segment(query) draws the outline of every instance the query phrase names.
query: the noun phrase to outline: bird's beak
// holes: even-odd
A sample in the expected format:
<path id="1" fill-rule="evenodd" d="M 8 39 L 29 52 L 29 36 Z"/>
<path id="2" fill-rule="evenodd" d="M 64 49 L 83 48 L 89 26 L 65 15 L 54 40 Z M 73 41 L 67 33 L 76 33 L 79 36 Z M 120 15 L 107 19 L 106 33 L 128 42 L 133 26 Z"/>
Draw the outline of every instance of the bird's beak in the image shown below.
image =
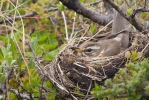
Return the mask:
<path id="1" fill-rule="evenodd" d="M 78 47 L 73 46 L 68 48 L 71 49 L 77 52 L 83 52 L 83 50 L 82 50 Z"/>

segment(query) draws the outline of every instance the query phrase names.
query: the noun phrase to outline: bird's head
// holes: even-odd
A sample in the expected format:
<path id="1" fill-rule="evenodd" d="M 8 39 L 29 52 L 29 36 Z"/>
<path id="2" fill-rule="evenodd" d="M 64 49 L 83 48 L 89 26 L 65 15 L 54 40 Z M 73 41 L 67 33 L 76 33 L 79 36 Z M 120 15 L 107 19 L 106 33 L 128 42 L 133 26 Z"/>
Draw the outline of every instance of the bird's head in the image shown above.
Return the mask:
<path id="1" fill-rule="evenodd" d="M 75 50 L 77 52 L 81 52 L 88 56 L 93 57 L 98 56 L 101 50 L 101 48 L 100 44 L 99 44 L 96 42 L 85 42 L 78 47 L 70 47 L 70 49 Z"/>

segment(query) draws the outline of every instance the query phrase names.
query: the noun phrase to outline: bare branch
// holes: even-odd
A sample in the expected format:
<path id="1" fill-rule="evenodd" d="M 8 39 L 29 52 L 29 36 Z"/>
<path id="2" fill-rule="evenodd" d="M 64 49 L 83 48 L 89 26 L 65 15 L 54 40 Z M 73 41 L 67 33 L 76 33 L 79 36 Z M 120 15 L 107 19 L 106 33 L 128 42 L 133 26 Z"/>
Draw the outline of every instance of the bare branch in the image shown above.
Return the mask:
<path id="1" fill-rule="evenodd" d="M 10 89 L 8 90 L 12 92 L 19 97 L 27 100 L 31 100 L 30 96 L 28 95 L 30 94 L 24 93 L 25 94 L 21 93 L 18 93 L 20 92 L 12 88 L 8 88 Z"/>
<path id="2" fill-rule="evenodd" d="M 149 10 L 145 9 L 141 9 L 140 11 L 140 8 L 139 8 L 135 10 L 133 10 L 132 14 L 130 16 L 126 15 L 127 14 L 123 12 L 119 7 L 119 6 L 116 5 L 113 1 L 109 0 L 104 0 L 107 2 L 116 10 L 129 22 L 138 30 L 141 32 L 142 32 L 144 31 L 145 27 L 140 24 L 135 18 L 135 14 L 141 11 L 142 12 L 146 12 Z M 144 32 L 144 33 L 148 33 L 146 32 Z"/>
<path id="3" fill-rule="evenodd" d="M 110 4 L 105 1 L 103 1 L 104 3 L 104 5 L 107 10 L 108 14 L 113 14 L 113 8 Z"/>
<path id="4" fill-rule="evenodd" d="M 140 12 L 149 12 L 149 9 L 146 9 L 145 7 L 142 7 L 138 8 L 134 10 L 133 11 L 131 15 L 129 16 L 133 18 L 134 18 L 137 13 Z"/>
<path id="5" fill-rule="evenodd" d="M 5 22 L 7 23 L 8 22 L 12 22 L 10 21 L 16 20 L 22 18 L 29 17 L 37 15 L 37 13 L 36 12 L 32 12 L 30 13 L 25 15 L 19 16 L 15 16 L 15 20 L 14 17 L 14 16 L 6 18 L 4 18 L 4 19 L 0 21 L 0 25 L 1 24 Z"/>
<path id="6" fill-rule="evenodd" d="M 12 74 L 13 70 L 13 68 L 11 66 L 10 69 L 8 71 L 4 84 L 4 89 L 6 89 L 6 85 L 8 82 Z"/>
<path id="7" fill-rule="evenodd" d="M 82 4 L 77 0 L 60 0 L 64 5 L 70 9 L 71 9 L 87 18 L 88 18 L 93 21 L 102 25 L 105 25 L 109 23 L 113 18 L 113 14 L 104 15 L 97 12 L 91 9 L 86 7 L 86 6 Z"/>
<path id="8" fill-rule="evenodd" d="M 38 15 L 38 13 L 34 11 L 32 12 L 30 12 L 30 13 L 19 16 L 15 16 L 15 18 L 14 20 L 14 16 L 9 17 L 5 18 L 2 20 L 0 20 L 0 24 L 3 24 L 4 22 L 8 23 L 6 22 L 13 22 L 11 21 L 16 20 L 23 18 L 22 19 L 29 17 L 32 17 L 36 15 Z M 46 11 L 44 12 L 47 13 L 51 11 L 55 11 L 59 9 L 56 7 L 53 8 L 44 10 Z"/>

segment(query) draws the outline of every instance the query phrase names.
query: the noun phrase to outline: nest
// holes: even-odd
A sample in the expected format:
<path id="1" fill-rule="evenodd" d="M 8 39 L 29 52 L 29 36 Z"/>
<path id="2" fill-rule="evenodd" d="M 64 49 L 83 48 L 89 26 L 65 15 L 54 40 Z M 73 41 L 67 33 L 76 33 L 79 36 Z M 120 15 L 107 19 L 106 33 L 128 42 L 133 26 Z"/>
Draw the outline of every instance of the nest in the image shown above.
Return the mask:
<path id="1" fill-rule="evenodd" d="M 70 48 L 69 50 L 69 46 L 73 46 L 77 44 L 78 44 L 78 40 L 81 42 L 85 40 L 81 38 L 73 40 L 67 44 L 67 46 L 62 50 L 61 51 L 51 63 L 45 67 L 44 68 L 45 71 L 47 75 L 50 80 L 58 90 L 61 94 L 62 97 L 67 98 L 72 98 L 74 99 L 78 97 L 81 98 L 92 98 L 91 94 L 90 96 L 89 94 L 92 88 L 94 87 L 95 83 L 102 85 L 103 85 L 105 80 L 108 78 L 112 78 L 117 73 L 120 68 L 124 68 L 125 66 L 126 60 L 125 53 L 129 51 L 135 51 L 140 52 L 143 54 L 137 59 L 141 59 L 148 55 L 149 47 L 149 38 L 145 35 L 141 33 L 134 33 L 132 37 L 130 47 L 124 51 L 123 51 L 119 54 L 115 56 L 107 57 L 98 57 L 90 58 L 85 56 L 81 56 L 76 54 Z M 85 94 L 81 94 L 82 91 Z M 80 92 L 75 92 L 78 91 Z"/>

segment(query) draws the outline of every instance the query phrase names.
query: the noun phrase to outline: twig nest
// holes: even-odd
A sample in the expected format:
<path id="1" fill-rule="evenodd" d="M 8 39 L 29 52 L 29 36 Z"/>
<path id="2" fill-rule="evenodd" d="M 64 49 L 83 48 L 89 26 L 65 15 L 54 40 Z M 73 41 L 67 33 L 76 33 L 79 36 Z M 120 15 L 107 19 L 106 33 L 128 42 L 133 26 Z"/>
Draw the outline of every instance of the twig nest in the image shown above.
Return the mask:
<path id="1" fill-rule="evenodd" d="M 103 85 L 104 81 L 108 78 L 112 78 L 119 69 L 125 67 L 126 60 L 125 53 L 129 51 L 129 52 L 134 51 L 140 52 L 142 53 L 140 57 L 142 58 L 148 55 L 149 53 L 149 38 L 141 33 L 134 33 L 132 38 L 131 41 L 130 46 L 127 50 L 123 51 L 119 54 L 115 56 L 107 57 L 89 57 L 76 54 L 70 49 L 69 48 L 70 45 L 73 46 L 77 43 L 78 43 L 76 39 L 71 45 L 70 43 L 56 56 L 55 60 L 45 67 L 45 71 L 47 72 L 47 76 L 48 74 L 50 80 L 57 88 L 63 95 L 63 96 L 70 95 L 74 98 L 76 97 L 74 96 L 82 96 L 84 95 L 77 94 L 74 92 L 79 90 L 80 91 L 86 93 L 90 92 L 90 90 L 94 87 L 95 83 L 97 83 L 101 85 Z"/>

